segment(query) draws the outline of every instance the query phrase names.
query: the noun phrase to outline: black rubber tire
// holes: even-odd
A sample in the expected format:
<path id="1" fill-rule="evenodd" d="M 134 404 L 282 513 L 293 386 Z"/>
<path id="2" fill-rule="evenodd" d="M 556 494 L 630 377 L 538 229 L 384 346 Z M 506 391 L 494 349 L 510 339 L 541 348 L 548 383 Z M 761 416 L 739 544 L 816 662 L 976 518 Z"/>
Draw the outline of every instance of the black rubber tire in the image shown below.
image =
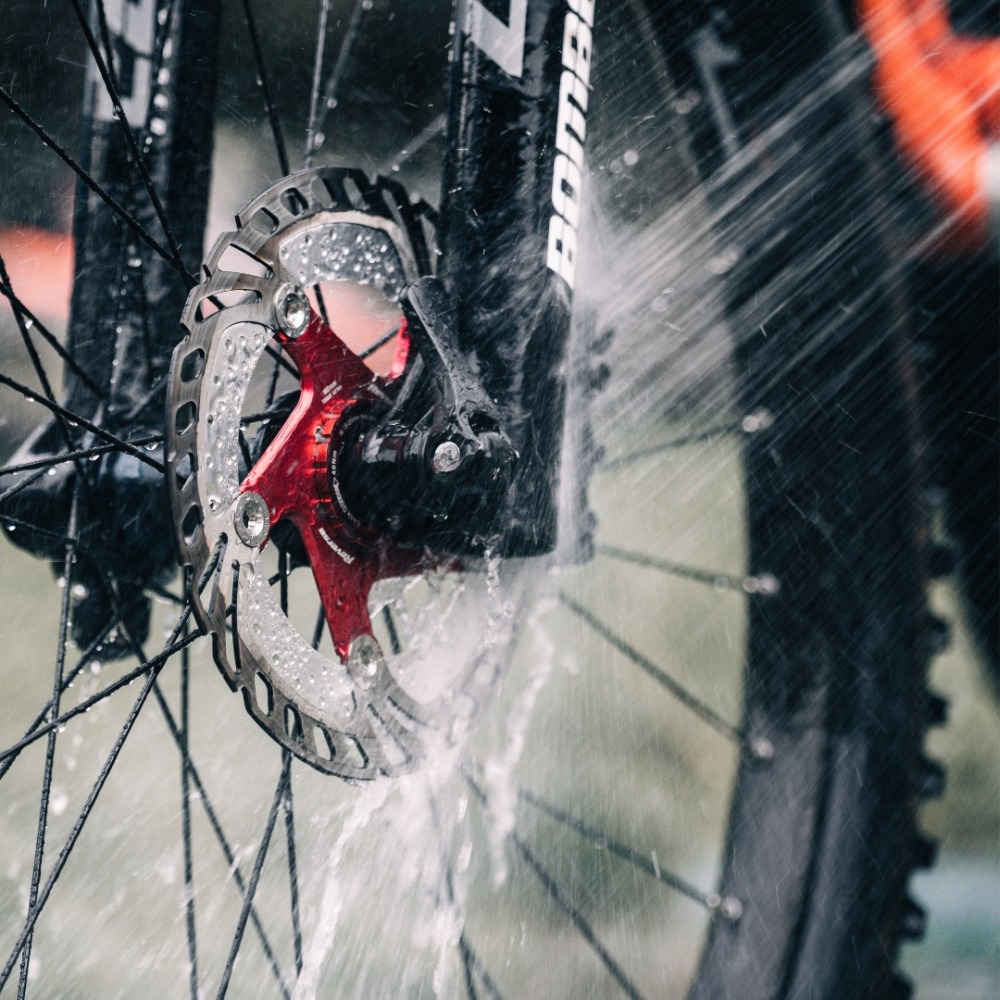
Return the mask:
<path id="1" fill-rule="evenodd" d="M 714 921 L 690 1000 L 814 1000 L 887 997 L 907 988 L 894 974 L 908 878 L 919 839 L 915 824 L 921 770 L 927 655 L 921 487 L 908 310 L 898 270 L 899 251 L 881 201 L 894 176 L 884 166 L 873 129 L 864 45 L 848 26 L 837 3 L 767 1 L 672 9 L 656 4 L 654 18 L 680 92 L 698 94 L 691 120 L 691 146 L 717 220 L 717 237 L 733 265 L 727 276 L 727 308 L 735 344 L 740 413 L 758 429 L 746 437 L 745 462 L 751 574 L 776 573 L 782 589 L 775 597 L 751 598 L 744 721 L 747 742 L 731 807 L 729 839 L 720 893 L 746 902 L 739 922 Z M 691 54 L 706 31 L 731 52 L 722 65 L 698 64 Z M 724 137 L 722 103 L 734 131 Z"/>

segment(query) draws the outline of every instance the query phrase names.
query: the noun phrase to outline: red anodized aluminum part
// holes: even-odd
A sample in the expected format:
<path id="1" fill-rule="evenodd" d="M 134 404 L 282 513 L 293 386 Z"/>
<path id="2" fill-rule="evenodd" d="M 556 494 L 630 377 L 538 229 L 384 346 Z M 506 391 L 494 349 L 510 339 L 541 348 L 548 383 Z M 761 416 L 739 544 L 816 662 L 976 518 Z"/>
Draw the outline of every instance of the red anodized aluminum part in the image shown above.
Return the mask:
<path id="1" fill-rule="evenodd" d="M 954 222 L 948 241 L 952 248 L 970 250 L 981 249 L 989 235 L 992 189 L 991 171 L 996 171 L 1000 136 L 1000 39 L 966 38 L 952 34 L 945 0 L 858 0 L 862 24 L 876 55 L 876 84 L 881 98 L 892 118 L 900 147 L 930 191 Z"/>
<path id="2" fill-rule="evenodd" d="M 372 630 L 366 599 L 375 580 L 419 573 L 427 564 L 423 553 L 401 548 L 356 525 L 349 525 L 331 501 L 328 455 L 329 438 L 351 403 L 378 394 L 378 379 L 322 320 L 315 310 L 311 310 L 309 323 L 296 339 L 279 332 L 278 339 L 299 370 L 300 393 L 295 407 L 241 485 L 240 492 L 256 492 L 268 505 L 271 530 L 281 519 L 290 519 L 302 537 L 337 653 L 346 662 L 351 642 L 361 635 L 370 635 Z M 401 374 L 409 344 L 403 321 L 390 379 Z"/>

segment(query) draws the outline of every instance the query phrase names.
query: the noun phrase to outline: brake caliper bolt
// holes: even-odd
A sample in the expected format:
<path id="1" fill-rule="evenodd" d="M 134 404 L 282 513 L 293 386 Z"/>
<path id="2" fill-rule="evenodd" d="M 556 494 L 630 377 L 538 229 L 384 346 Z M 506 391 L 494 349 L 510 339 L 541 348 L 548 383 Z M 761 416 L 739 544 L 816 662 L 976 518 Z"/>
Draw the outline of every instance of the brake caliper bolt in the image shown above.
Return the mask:
<path id="1" fill-rule="evenodd" d="M 457 444 L 451 441 L 445 441 L 438 445 L 433 455 L 433 468 L 435 473 L 444 474 L 452 472 L 459 466 L 461 458 L 460 450 Z"/>
<path id="2" fill-rule="evenodd" d="M 281 287 L 275 297 L 277 319 L 280 326 L 285 335 L 292 339 L 298 338 L 306 329 L 310 315 L 310 308 L 309 301 L 305 293 L 297 286 L 288 284 Z"/>
<path id="3" fill-rule="evenodd" d="M 237 534 L 242 542 L 250 547 L 259 547 L 267 536 L 270 525 L 270 518 L 267 504 L 259 494 L 250 491 L 241 494 L 234 512 L 234 523 Z"/>

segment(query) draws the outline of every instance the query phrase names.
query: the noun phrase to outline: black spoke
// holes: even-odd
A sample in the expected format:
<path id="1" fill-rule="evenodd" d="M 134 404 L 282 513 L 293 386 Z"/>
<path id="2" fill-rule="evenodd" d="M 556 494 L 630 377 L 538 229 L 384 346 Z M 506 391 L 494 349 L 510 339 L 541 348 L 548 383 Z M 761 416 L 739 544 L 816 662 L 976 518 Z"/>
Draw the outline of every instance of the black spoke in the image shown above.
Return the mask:
<path id="1" fill-rule="evenodd" d="M 716 910 L 729 919 L 736 919 L 742 911 L 742 905 L 735 899 L 721 898 L 717 893 L 705 892 L 676 874 L 661 866 L 655 856 L 647 857 L 570 814 L 564 810 L 527 790 L 518 788 L 519 798 L 575 832 L 595 845 L 612 853 L 666 885 L 676 890 L 688 898 L 710 910 Z"/>
<path id="2" fill-rule="evenodd" d="M 345 75 L 354 46 L 360 34 L 365 15 L 371 5 L 369 0 L 356 0 L 349 25 L 341 44 L 336 61 L 327 82 L 315 122 L 310 120 L 311 131 L 304 159 L 304 167 L 312 166 L 317 148 L 317 140 L 323 129 L 328 114 L 336 105 L 338 92 Z"/>
<path id="3" fill-rule="evenodd" d="M 302 973 L 302 940 L 300 916 L 297 858 L 291 776 L 291 761 L 289 751 L 284 751 L 289 769 L 286 794 L 282 801 L 285 823 L 289 883 L 294 954 L 297 975 Z"/>
<path id="4" fill-rule="evenodd" d="M 258 80 L 264 100 L 282 176 L 291 173 L 281 125 L 273 98 L 267 70 L 252 8 L 251 0 L 243 0 L 244 19 L 252 45 Z"/>
<path id="5" fill-rule="evenodd" d="M 33 932 L 36 923 L 75 846 L 105 784 L 165 662 L 176 650 L 178 637 L 188 622 L 188 613 L 183 613 L 168 640 L 164 652 L 150 660 L 146 666 L 148 676 L 126 719 L 66 841 L 58 854 L 48 878 L 40 891 L 36 902 L 29 910 L 22 930 L 0 974 L 0 992 L 6 984 L 12 970 Z"/>
<path id="6" fill-rule="evenodd" d="M 181 654 L 180 731 L 182 828 L 185 900 L 185 916 L 190 992 L 191 1000 L 199 1000 L 196 926 L 193 869 L 193 860 L 190 797 L 189 748 L 189 684 L 190 664 L 189 649 L 184 649 Z"/>
<path id="7" fill-rule="evenodd" d="M 319 15 L 310 99 L 309 113 L 303 161 L 303 167 L 308 168 L 311 164 L 315 144 L 316 128 L 318 117 L 318 105 L 321 89 L 329 11 L 331 0 L 322 0 Z"/>
<path id="8" fill-rule="evenodd" d="M 390 168 L 390 172 L 397 172 L 410 159 L 432 140 L 445 132 L 447 117 L 442 113 L 423 129 L 399 151 Z"/>
<path id="9" fill-rule="evenodd" d="M 158 672 L 170 657 L 181 651 L 200 637 L 202 633 L 195 632 L 181 640 L 170 642 L 161 653 L 144 662 L 101 690 L 58 717 L 42 725 L 37 726 L 32 732 L 0 752 L 0 763 L 16 756 L 26 747 L 32 744 L 52 730 L 63 726 L 70 720 L 129 685 L 148 671 Z M 182 619 L 187 622 L 188 612 L 186 608 Z"/>
<path id="10" fill-rule="evenodd" d="M 53 768 L 58 730 L 53 729 L 49 731 L 42 779 L 38 822 L 28 901 L 29 911 L 37 904 L 47 827 Z M 53 687 L 49 711 L 53 717 L 58 716 L 61 696 L 64 689 L 64 670 L 70 612 L 70 602 L 72 587 L 72 576 L 76 549 L 75 542 L 69 541 L 65 549 L 65 578 L 61 597 Z M 33 934 L 28 933 L 21 956 L 18 987 L 18 1000 L 24 1000 L 26 990 Z M 76 534 L 80 494 L 80 484 L 79 479 L 74 489 L 70 510 L 68 531 L 71 537 Z"/>
<path id="11" fill-rule="evenodd" d="M 114 114 L 154 210 L 162 228 L 174 259 L 190 288 L 197 284 L 195 277 L 189 274 L 184 266 L 180 248 L 169 224 L 161 201 L 139 148 L 134 129 L 129 122 L 121 102 L 115 82 L 94 35 L 80 0 L 70 0 L 73 6 L 113 107 Z M 96 7 L 98 18 L 110 58 L 110 38 L 108 34 L 103 0 L 97 0 Z"/>
<path id="12" fill-rule="evenodd" d="M 581 936 L 595 953 L 608 972 L 631 1000 L 642 1000 L 642 996 L 617 962 L 606 949 L 580 911 L 572 902 L 550 873 L 535 856 L 528 846 L 515 830 L 508 833 L 508 839 L 542 885 L 548 895 L 566 915 Z M 485 811 L 489 808 L 487 796 L 474 779 L 467 775 L 466 779 L 476 798 Z"/>
<path id="13" fill-rule="evenodd" d="M 396 325 L 382 335 L 375 341 L 359 353 L 357 357 L 362 360 L 368 357 L 380 348 L 391 341 L 399 332 L 399 326 Z"/>
<path id="14" fill-rule="evenodd" d="M 77 449 L 51 456 L 13 465 L 0 467 L 0 477 L 32 470 L 40 470 L 45 471 L 58 465 L 95 457 L 108 453 L 121 450 L 119 444 L 106 444 L 87 448 Z M 163 435 L 156 434 L 134 439 L 129 443 L 136 447 L 150 444 L 155 444 L 163 442 Z M 0 501 L 7 499 L 7 493 L 0 496 Z"/>
<path id="15" fill-rule="evenodd" d="M 60 544 L 64 544 L 71 540 L 65 535 L 42 528 L 11 515 L 0 513 L 0 522 L 14 529 L 22 528 L 30 531 L 36 535 L 49 539 Z"/>
<path id="16" fill-rule="evenodd" d="M 24 316 L 16 307 L 13 311 L 16 324 L 35 373 L 41 385 L 46 398 L 51 402 L 55 402 L 55 395 L 41 359 L 34 342 L 30 335 Z M 69 429 L 63 417 L 57 415 L 57 426 L 67 448 L 72 450 L 73 444 Z M 10 280 L 2 257 L 0 257 L 0 283 L 3 287 L 11 289 Z"/>
<path id="17" fill-rule="evenodd" d="M 321 285 L 318 284 L 313 286 L 313 291 L 315 295 L 319 312 L 324 323 L 329 327 L 330 321 Z"/>
<path id="18" fill-rule="evenodd" d="M 282 612 L 287 616 L 288 612 L 288 597 L 289 555 L 287 549 L 279 552 L 279 601 Z"/>
<path id="19" fill-rule="evenodd" d="M 325 612 L 322 604 L 320 604 L 314 629 L 312 640 L 312 649 L 318 649 L 321 642 L 324 628 L 326 621 Z"/>
<path id="20" fill-rule="evenodd" d="M 182 740 L 177 722 L 158 685 L 153 692 L 172 738 L 182 756 L 191 781 L 223 855 L 234 882 L 242 898 L 246 898 L 247 886 L 231 845 L 226 836 L 207 790 L 193 761 L 188 754 Z M 250 917 L 276 984 L 283 998 L 290 1000 L 290 995 L 272 946 L 255 907 L 251 907 Z"/>
<path id="21" fill-rule="evenodd" d="M 235 933 L 216 1000 L 224 1000 L 227 993 L 235 963 L 242 941 L 253 900 L 269 847 L 279 808 L 287 790 L 290 779 L 290 754 L 285 753 L 278 784 L 272 802 L 261 843 L 258 850 Z"/>
<path id="22" fill-rule="evenodd" d="M 67 689 L 85 669 L 97 650 L 107 638 L 108 634 L 115 626 L 115 622 L 109 622 L 95 638 L 79 658 L 75 666 L 63 678 L 60 693 L 64 693 Z M 52 711 L 54 702 L 51 698 L 42 708 L 25 731 L 25 736 L 30 735 L 43 721 L 48 714 Z M 13 765 L 17 757 L 17 753 L 0 760 L 0 780 L 4 777 Z"/>
<path id="23" fill-rule="evenodd" d="M 463 965 L 464 980 L 469 1000 L 478 1000 L 478 992 L 474 983 L 477 975 L 492 1000 L 503 1000 L 484 965 L 470 944 L 463 928 L 460 934 L 458 943 Z M 433 793 L 429 792 L 429 807 L 433 826 L 437 839 L 447 906 L 454 911 L 457 905 L 455 897 L 453 875 L 441 822 L 437 801 Z M 435 896 L 437 905 L 441 905 L 441 897 Z"/>
<path id="24" fill-rule="evenodd" d="M 772 574 L 762 574 L 740 577 L 724 573 L 719 573 L 661 559 L 640 553 L 611 546 L 600 544 L 595 547 L 595 553 L 639 566 L 655 569 L 669 575 L 692 580 L 709 585 L 716 589 L 768 596 L 773 595 L 779 588 L 778 580 Z"/>
<path id="25" fill-rule="evenodd" d="M 12 378 L 0 373 L 0 383 L 13 389 L 27 399 L 39 403 L 55 414 L 67 420 L 71 425 L 75 424 L 91 432 L 101 439 L 115 445 L 117 449 L 133 456 L 161 473 L 166 472 L 163 464 L 152 458 L 131 443 L 123 439 L 77 414 L 70 411 Z"/>
<path id="26" fill-rule="evenodd" d="M 148 234 L 142 224 L 106 191 L 28 114 L 1 85 L 0 98 L 15 115 L 36 133 L 43 142 L 96 194 L 103 200 L 142 241 L 176 270 L 191 287 L 195 283 L 194 278 L 187 271 L 181 260 L 177 259 L 165 248 Z"/>
<path id="27" fill-rule="evenodd" d="M 560 601 L 591 627 L 594 631 L 622 653 L 670 692 L 674 697 L 724 736 L 738 742 L 743 738 L 740 731 L 729 723 L 696 696 L 631 646 L 620 636 L 562 590 L 559 594 Z"/>
<path id="28" fill-rule="evenodd" d="M 394 619 L 389 605 L 385 605 L 382 612 L 383 618 L 389 637 L 391 651 L 395 655 L 399 655 L 402 651 L 402 646 L 398 634 Z"/>
<path id="29" fill-rule="evenodd" d="M 740 429 L 739 425 L 733 424 L 728 424 L 678 437 L 663 443 L 623 455 L 616 458 L 602 460 L 597 467 L 598 471 L 605 472 L 643 459 L 660 455 L 666 452 L 728 436 L 737 433 Z"/>
<path id="30" fill-rule="evenodd" d="M 105 401 L 107 392 L 96 384 L 41 320 L 30 310 L 23 303 L 14 292 L 3 256 L 0 254 L 0 293 L 10 301 L 12 310 L 18 315 L 28 330 L 36 330 L 62 360 L 99 400 Z"/>

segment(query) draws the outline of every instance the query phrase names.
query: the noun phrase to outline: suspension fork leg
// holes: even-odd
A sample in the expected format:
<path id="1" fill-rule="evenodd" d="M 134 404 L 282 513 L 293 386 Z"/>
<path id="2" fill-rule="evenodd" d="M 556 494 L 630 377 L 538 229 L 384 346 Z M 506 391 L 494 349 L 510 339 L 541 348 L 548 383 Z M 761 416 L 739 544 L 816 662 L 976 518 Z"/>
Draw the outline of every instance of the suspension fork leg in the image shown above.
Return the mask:
<path id="1" fill-rule="evenodd" d="M 501 407 L 503 425 L 520 457 L 508 505 L 505 550 L 510 555 L 532 555 L 552 550 L 556 541 L 559 462 L 567 384 L 566 363 L 576 263 L 594 1 L 586 0 L 509 0 L 504 11 L 476 0 L 457 0 L 451 71 L 447 152 L 442 195 L 442 277 L 458 306 L 460 347 L 474 360 L 487 392 Z"/>

